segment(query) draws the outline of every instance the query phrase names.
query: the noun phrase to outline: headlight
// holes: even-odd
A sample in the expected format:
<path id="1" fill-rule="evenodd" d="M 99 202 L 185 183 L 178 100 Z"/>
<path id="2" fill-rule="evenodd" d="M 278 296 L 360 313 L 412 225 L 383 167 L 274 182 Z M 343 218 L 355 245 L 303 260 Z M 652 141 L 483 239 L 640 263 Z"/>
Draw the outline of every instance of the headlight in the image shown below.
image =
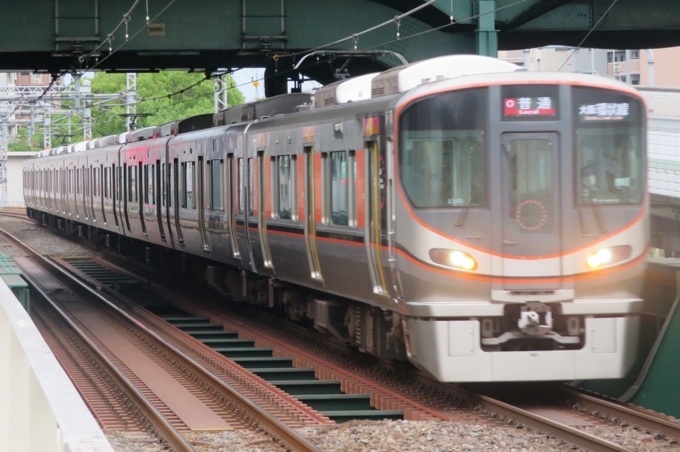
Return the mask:
<path id="1" fill-rule="evenodd" d="M 430 252 L 430 256 L 433 261 L 437 263 L 445 266 L 469 271 L 477 269 L 477 263 L 468 253 L 458 250 L 436 249 L 432 249 Z"/>
<path id="2" fill-rule="evenodd" d="M 589 255 L 586 260 L 586 266 L 591 269 L 599 268 L 627 259 L 631 253 L 631 247 L 627 245 L 617 246 L 602 248 Z"/>

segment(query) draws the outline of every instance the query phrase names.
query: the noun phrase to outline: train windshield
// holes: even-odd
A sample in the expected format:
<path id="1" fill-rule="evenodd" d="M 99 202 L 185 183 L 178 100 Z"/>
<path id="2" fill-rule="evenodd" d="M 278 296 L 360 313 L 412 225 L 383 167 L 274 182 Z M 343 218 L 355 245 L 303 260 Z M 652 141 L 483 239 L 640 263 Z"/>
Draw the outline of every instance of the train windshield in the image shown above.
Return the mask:
<path id="1" fill-rule="evenodd" d="M 399 154 L 400 176 L 406 194 L 415 207 L 426 208 L 449 208 L 473 206 L 484 206 L 486 202 L 486 177 L 483 132 L 486 114 L 486 89 L 472 89 L 441 94 L 421 100 L 408 107 L 400 117 L 400 135 Z"/>
<path id="2" fill-rule="evenodd" d="M 574 100 L 575 141 L 576 151 L 577 202 L 582 205 L 607 204 L 638 204 L 642 202 L 646 183 L 644 158 L 646 153 L 642 107 L 639 101 L 625 94 L 590 88 L 578 88 L 573 88 Z"/>

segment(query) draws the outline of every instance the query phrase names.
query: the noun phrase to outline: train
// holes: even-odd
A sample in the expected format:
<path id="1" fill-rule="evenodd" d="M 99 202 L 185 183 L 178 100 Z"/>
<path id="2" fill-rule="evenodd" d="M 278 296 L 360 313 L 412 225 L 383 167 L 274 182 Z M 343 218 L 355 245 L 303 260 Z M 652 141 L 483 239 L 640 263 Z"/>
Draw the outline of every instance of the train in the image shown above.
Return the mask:
<path id="1" fill-rule="evenodd" d="M 329 84 L 312 93 L 291 93 L 192 118 L 40 152 L 24 165 L 24 194 L 30 219 L 152 262 L 238 302 L 250 302 L 385 360 L 406 360 L 442 382 L 562 381 L 624 377 L 636 359 L 643 274 L 650 241 L 649 200 L 646 179 L 646 110 L 643 98 L 630 86 L 611 79 L 587 74 L 528 72 L 509 62 L 475 55 L 452 55 L 421 61 Z"/>

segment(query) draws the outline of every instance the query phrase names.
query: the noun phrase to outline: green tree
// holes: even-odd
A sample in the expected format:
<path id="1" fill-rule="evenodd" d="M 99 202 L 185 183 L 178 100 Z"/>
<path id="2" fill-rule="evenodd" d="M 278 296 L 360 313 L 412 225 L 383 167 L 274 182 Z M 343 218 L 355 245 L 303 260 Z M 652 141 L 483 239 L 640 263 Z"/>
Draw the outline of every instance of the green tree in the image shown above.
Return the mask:
<path id="1" fill-rule="evenodd" d="M 137 95 L 139 99 L 136 110 L 138 114 L 149 114 L 148 118 L 141 116 L 136 119 L 137 128 L 163 124 L 168 122 L 214 111 L 213 92 L 215 88 L 211 79 L 198 83 L 205 78 L 203 74 L 174 71 L 165 71 L 157 73 L 137 74 Z M 92 105 L 93 127 L 93 137 L 98 137 L 121 133 L 125 131 L 125 108 L 126 74 L 111 74 L 100 72 L 92 80 L 92 90 L 93 94 L 112 93 L 121 93 L 121 98 L 108 101 L 97 102 Z M 244 102 L 244 96 L 235 86 L 234 80 L 228 75 L 228 107 L 238 106 Z"/>
<path id="2" fill-rule="evenodd" d="M 43 149 L 43 143 L 42 130 L 31 137 L 31 142 L 29 145 L 29 139 L 28 128 L 19 126 L 15 141 L 8 143 L 8 152 L 33 151 L 39 151 Z"/>

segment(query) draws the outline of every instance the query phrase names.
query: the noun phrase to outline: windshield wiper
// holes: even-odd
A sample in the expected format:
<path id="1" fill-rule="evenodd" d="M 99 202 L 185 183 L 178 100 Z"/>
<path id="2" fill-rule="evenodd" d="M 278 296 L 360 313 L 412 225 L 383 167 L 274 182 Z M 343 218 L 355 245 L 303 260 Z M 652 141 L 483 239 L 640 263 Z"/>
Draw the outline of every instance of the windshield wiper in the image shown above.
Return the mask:
<path id="1" fill-rule="evenodd" d="M 598 227 L 600 233 L 602 234 L 606 234 L 607 230 L 601 215 L 600 207 L 596 204 L 592 204 L 592 209 L 593 207 L 594 214 Z"/>
<path id="2" fill-rule="evenodd" d="M 580 204 L 577 203 L 577 207 L 578 217 L 579 222 L 582 235 L 582 236 L 586 236 L 590 233 L 584 221 L 582 209 Z"/>
<path id="3" fill-rule="evenodd" d="M 456 219 L 455 226 L 457 227 L 461 227 L 465 224 L 466 218 L 471 206 L 472 206 L 472 197 L 470 197 L 470 199 L 458 216 L 457 221 Z"/>

